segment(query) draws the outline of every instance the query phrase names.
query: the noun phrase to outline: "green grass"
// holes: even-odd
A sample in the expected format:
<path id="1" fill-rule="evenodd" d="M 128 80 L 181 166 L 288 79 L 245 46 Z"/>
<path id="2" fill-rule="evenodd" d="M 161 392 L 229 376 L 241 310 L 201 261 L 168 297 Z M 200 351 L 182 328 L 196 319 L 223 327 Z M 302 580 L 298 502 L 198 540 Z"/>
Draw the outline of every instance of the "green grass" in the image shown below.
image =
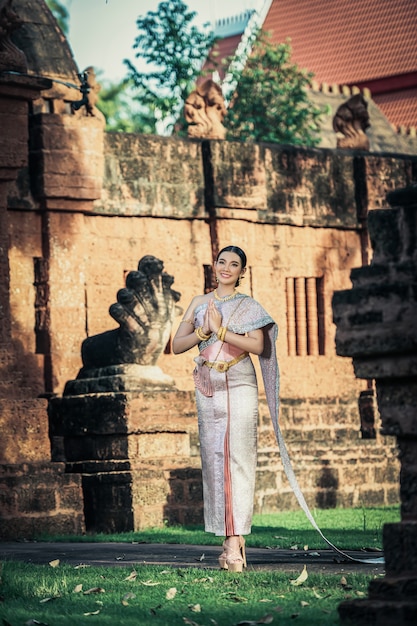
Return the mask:
<path id="1" fill-rule="evenodd" d="M 231 626 L 243 621 L 255 623 L 294 624 L 309 626 L 327 626 L 339 624 L 337 606 L 345 599 L 366 596 L 369 577 L 362 575 L 334 575 L 312 574 L 298 587 L 291 583 L 297 575 L 274 572 L 252 572 L 236 575 L 217 570 L 185 569 L 140 566 L 135 570 L 122 567 L 104 568 L 77 568 L 66 566 L 51 567 L 7 562 L 2 567 L 0 591 L 0 619 L 3 625 L 43 624 L 65 626 L 81 626 L 98 624 L 102 626 L 158 626 L 190 624 L 194 626 Z M 93 588 L 97 591 L 85 594 Z"/>
<path id="2" fill-rule="evenodd" d="M 382 548 L 382 528 L 384 523 L 400 521 L 399 506 L 368 508 L 313 510 L 312 514 L 324 534 L 333 544 L 342 549 Z M 303 546 L 307 545 L 312 549 L 322 549 L 328 547 L 307 519 L 302 510 L 254 516 L 251 535 L 246 538 L 248 547 L 268 547 L 288 549 L 295 545 Z M 141 531 L 116 534 L 89 534 L 81 536 L 56 536 L 44 535 L 38 540 L 51 541 L 71 541 L 166 543 L 205 545 L 218 545 L 220 541 L 218 537 L 205 533 L 202 526 L 193 527 L 166 526 L 162 528 L 152 528 Z"/>
<path id="3" fill-rule="evenodd" d="M 184 569 L 137 565 L 136 571 L 123 567 L 72 567 L 66 564 L 55 567 L 5 561 L 2 566 L 0 588 L 0 625 L 7 626 L 46 624 L 50 626 L 80 626 L 97 624 L 101 626 L 165 626 L 188 624 L 192 626 L 233 626 L 239 623 L 320 626 L 339 625 L 337 607 L 344 599 L 365 597 L 371 576 L 362 574 L 324 574 L 312 573 L 298 586 L 291 583 L 298 575 L 283 572 L 253 571 L 249 568 L 241 575 L 212 569 L 189 568 Z M 316 510 L 312 513 L 326 536 L 341 549 L 382 548 L 382 524 L 400 520 L 398 507 L 378 508 Z M 252 535 L 247 538 L 247 546 L 289 548 L 295 545 L 317 549 L 327 547 L 301 511 L 255 516 Z M 189 543 L 197 545 L 219 545 L 221 539 L 203 532 L 202 528 L 167 527 L 114 535 L 87 535 L 80 537 L 41 537 L 49 541 L 97 541 L 166 543 Z M 177 590 L 171 600 L 166 596 L 170 589 Z M 86 594 L 91 588 L 97 591 Z"/>

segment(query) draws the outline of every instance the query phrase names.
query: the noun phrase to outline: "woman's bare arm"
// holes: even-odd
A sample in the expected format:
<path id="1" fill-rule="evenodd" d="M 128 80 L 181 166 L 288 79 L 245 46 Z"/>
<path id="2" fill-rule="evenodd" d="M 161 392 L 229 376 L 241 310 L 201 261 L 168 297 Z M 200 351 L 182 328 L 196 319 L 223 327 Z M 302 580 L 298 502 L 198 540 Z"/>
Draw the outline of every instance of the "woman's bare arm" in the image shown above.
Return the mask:
<path id="1" fill-rule="evenodd" d="M 187 351 L 198 344 L 201 340 L 197 336 L 194 331 L 194 313 L 195 309 L 203 300 L 203 296 L 198 296 L 193 299 L 185 314 L 172 341 L 172 347 L 174 354 L 179 354 Z M 208 322 L 206 331 L 208 332 Z"/>

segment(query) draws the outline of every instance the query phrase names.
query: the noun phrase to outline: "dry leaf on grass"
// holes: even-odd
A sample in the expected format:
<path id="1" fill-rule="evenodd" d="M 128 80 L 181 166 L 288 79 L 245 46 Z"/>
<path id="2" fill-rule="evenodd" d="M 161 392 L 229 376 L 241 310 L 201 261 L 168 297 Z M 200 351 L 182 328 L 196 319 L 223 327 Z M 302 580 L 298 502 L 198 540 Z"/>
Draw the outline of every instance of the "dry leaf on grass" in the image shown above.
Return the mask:
<path id="1" fill-rule="evenodd" d="M 83 585 L 81 584 L 79 584 L 74 588 L 73 593 L 80 593 L 82 590 Z"/>
<path id="2" fill-rule="evenodd" d="M 25 621 L 25 626 L 48 626 L 48 624 L 37 620 L 35 619 L 29 619 L 26 623 Z"/>
<path id="3" fill-rule="evenodd" d="M 137 576 L 137 572 L 134 570 L 123 580 L 128 581 L 135 581 Z"/>
<path id="4" fill-rule="evenodd" d="M 127 592 L 123 597 L 121 601 L 122 605 L 127 606 L 129 605 L 128 600 L 133 599 L 136 597 L 134 593 L 130 592 Z"/>
<path id="5" fill-rule="evenodd" d="M 229 600 L 233 601 L 237 603 L 247 603 L 248 601 L 248 599 L 246 597 L 240 596 L 232 592 L 230 592 L 226 594 L 228 600 Z"/>
<path id="6" fill-rule="evenodd" d="M 84 616 L 88 616 L 97 615 L 100 613 L 100 609 L 98 610 L 97 610 L 93 612 L 87 612 L 83 613 Z"/>
<path id="7" fill-rule="evenodd" d="M 194 580 L 194 583 L 203 583 L 208 582 L 212 583 L 214 582 L 214 578 L 210 576 L 205 576 L 207 577 L 199 578 Z"/>
<path id="8" fill-rule="evenodd" d="M 309 602 L 303 601 L 301 601 L 300 604 L 302 607 L 306 607 L 309 606 Z"/>
<path id="9" fill-rule="evenodd" d="M 352 588 L 352 586 L 348 584 L 347 580 L 343 575 L 340 580 L 340 584 L 343 588 L 345 590 L 351 590 Z"/>
<path id="10" fill-rule="evenodd" d="M 199 613 L 201 612 L 201 605 L 199 604 L 189 604 L 188 607 L 192 612 Z"/>
<path id="11" fill-rule="evenodd" d="M 290 583 L 294 586 L 299 586 L 305 582 L 308 577 L 307 568 L 305 564 L 301 573 L 298 577 L 298 578 L 294 580 L 290 580 Z"/>
<path id="12" fill-rule="evenodd" d="M 84 595 L 88 595 L 97 593 L 105 593 L 105 591 L 103 588 L 99 587 L 93 587 L 83 592 Z"/>
<path id="13" fill-rule="evenodd" d="M 177 593 L 177 589 L 175 587 L 171 587 L 166 593 L 166 598 L 167 600 L 171 600 L 175 597 Z"/>
<path id="14" fill-rule="evenodd" d="M 159 582 L 155 582 L 151 580 L 146 580 L 148 581 L 139 581 L 142 585 L 147 586 L 156 586 L 160 584 Z"/>
<path id="15" fill-rule="evenodd" d="M 60 562 L 60 560 L 58 559 L 56 559 L 51 561 L 50 560 L 49 565 L 54 568 L 59 566 Z"/>
<path id="16" fill-rule="evenodd" d="M 61 596 L 59 593 L 58 595 L 50 597 L 45 598 L 39 601 L 40 603 L 44 603 L 60 598 Z"/>
<path id="17" fill-rule="evenodd" d="M 269 624 L 273 622 L 273 615 L 271 614 L 267 614 L 258 620 L 247 620 L 241 621 L 236 624 L 236 626 L 256 626 L 264 624 Z"/>

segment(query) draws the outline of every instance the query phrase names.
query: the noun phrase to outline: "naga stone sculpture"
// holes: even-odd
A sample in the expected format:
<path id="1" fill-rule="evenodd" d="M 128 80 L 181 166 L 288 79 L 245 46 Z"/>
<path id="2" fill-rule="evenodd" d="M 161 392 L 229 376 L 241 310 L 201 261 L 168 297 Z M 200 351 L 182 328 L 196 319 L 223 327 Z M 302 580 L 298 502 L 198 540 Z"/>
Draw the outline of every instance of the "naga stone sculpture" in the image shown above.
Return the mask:
<path id="1" fill-rule="evenodd" d="M 344 137 L 337 139 L 337 147 L 342 148 L 368 150 L 370 146 L 368 138 L 365 133 L 366 129 L 370 127 L 369 116 L 367 108 L 367 103 L 362 94 L 356 94 L 343 104 L 339 106 L 333 119 L 333 128 L 335 132 L 343 133 Z"/>
<path id="2" fill-rule="evenodd" d="M 171 288 L 175 278 L 163 271 L 163 262 L 150 254 L 139 260 L 138 270 L 129 272 L 126 278 L 126 287 L 119 290 L 117 294 L 117 302 L 110 306 L 109 313 L 119 323 L 119 328 L 89 337 L 83 341 L 81 351 L 83 366 L 78 375 L 76 380 L 67 382 L 64 395 L 74 395 L 103 391 L 128 391 L 147 386 L 171 386 L 174 381 L 160 370 L 156 365 L 169 340 L 173 318 L 182 311 L 176 304 L 180 298 L 180 293 Z"/>
<path id="3" fill-rule="evenodd" d="M 227 111 L 225 105 L 222 91 L 220 86 L 212 80 L 208 79 L 196 88 L 187 98 L 185 102 L 184 112 L 185 118 L 188 124 L 188 136 L 194 138 L 224 139 L 226 135 L 226 130 L 223 125 L 223 121 Z"/>

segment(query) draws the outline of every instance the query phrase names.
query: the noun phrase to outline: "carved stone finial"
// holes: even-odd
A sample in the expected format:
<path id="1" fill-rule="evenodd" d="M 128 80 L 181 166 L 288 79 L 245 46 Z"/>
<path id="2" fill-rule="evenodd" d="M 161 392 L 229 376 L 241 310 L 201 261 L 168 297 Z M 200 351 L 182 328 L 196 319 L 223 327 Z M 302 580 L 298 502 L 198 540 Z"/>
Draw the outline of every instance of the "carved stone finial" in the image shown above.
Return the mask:
<path id="1" fill-rule="evenodd" d="M 364 131 L 370 127 L 368 110 L 366 101 L 362 94 L 356 94 L 346 102 L 339 106 L 333 119 L 333 131 L 342 133 L 345 137 L 337 139 L 337 148 L 343 148 L 369 150 L 369 140 Z"/>
<path id="2" fill-rule="evenodd" d="M 11 40 L 11 33 L 23 24 L 23 22 L 16 12 L 11 8 L 12 0 L 0 0 L 0 70 L 14 71 L 27 73 L 27 62 L 24 54 Z"/>
<path id="3" fill-rule="evenodd" d="M 146 386 L 170 386 L 174 382 L 156 366 L 157 360 L 164 350 L 168 342 L 174 317 L 179 312 L 178 301 L 181 295 L 171 288 L 175 278 L 163 271 L 163 262 L 150 254 L 139 260 L 138 270 L 129 272 L 126 278 L 126 287 L 119 290 L 116 303 L 110 305 L 109 314 L 118 322 L 120 327 L 88 338 L 83 341 L 81 351 L 83 364 L 76 381 L 69 381 L 66 386 L 65 395 L 78 395 L 92 392 L 118 390 L 128 391 Z"/>
<path id="4" fill-rule="evenodd" d="M 83 95 L 81 100 L 71 103 L 72 110 L 77 110 L 84 106 L 85 106 L 86 115 L 94 117 L 95 116 L 103 116 L 96 107 L 98 99 L 98 94 L 101 89 L 101 85 L 97 82 L 94 67 L 88 66 L 79 76 L 81 84 L 80 90 Z"/>
<path id="5" fill-rule="evenodd" d="M 227 111 L 225 105 L 221 87 L 210 78 L 203 83 L 194 91 L 189 95 L 185 102 L 184 112 L 185 118 L 188 124 L 188 136 L 195 138 L 224 139 L 226 135 L 226 130 L 223 125 L 223 121 Z"/>

